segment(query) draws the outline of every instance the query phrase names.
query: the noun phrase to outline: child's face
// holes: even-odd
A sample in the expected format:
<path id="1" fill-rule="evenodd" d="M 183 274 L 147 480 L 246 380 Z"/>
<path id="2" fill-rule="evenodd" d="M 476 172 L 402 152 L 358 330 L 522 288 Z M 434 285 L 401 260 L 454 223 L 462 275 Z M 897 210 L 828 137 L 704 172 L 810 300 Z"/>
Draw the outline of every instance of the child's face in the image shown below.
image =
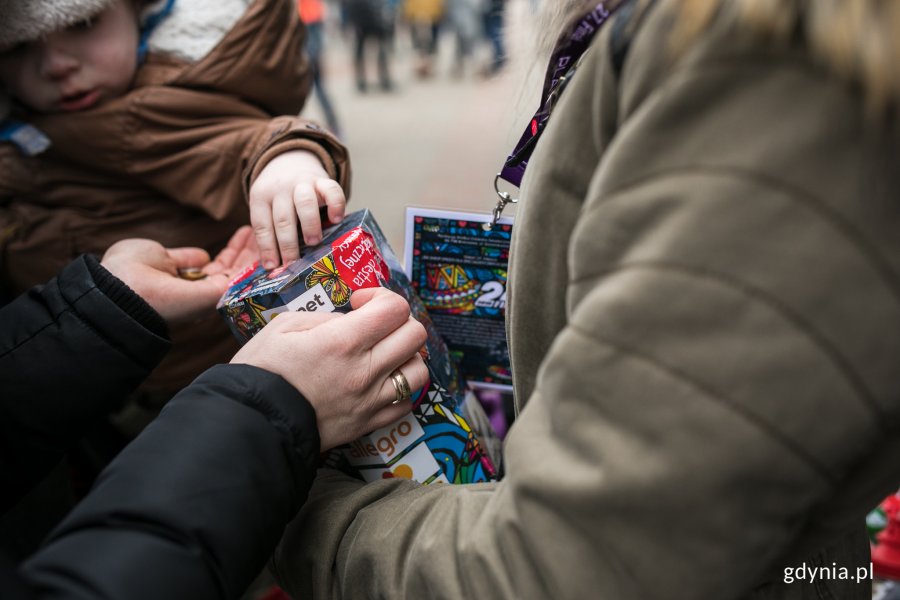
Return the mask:
<path id="1" fill-rule="evenodd" d="M 116 0 L 111 6 L 92 19 L 49 34 L 38 40 L 21 44 L 0 53 L 0 81 L 14 97 L 31 109 L 41 113 L 78 111 L 84 110 L 121 95 L 129 89 L 137 67 L 138 27 L 135 11 L 130 0 Z"/>

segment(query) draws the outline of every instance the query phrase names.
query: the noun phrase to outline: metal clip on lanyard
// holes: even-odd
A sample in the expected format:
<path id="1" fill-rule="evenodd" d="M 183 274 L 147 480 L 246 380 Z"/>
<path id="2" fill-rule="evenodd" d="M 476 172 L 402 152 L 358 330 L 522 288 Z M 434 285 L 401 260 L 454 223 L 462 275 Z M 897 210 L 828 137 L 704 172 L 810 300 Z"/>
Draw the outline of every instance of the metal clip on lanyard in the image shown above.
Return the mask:
<path id="1" fill-rule="evenodd" d="M 494 183 L 494 189 L 499 199 L 492 212 L 492 218 L 490 222 L 487 222 L 482 225 L 483 230 L 487 231 L 491 231 L 498 222 L 507 204 L 515 204 L 518 202 L 518 198 L 513 198 L 510 194 L 499 189 L 499 182 L 501 178 L 501 174 L 499 173 L 495 176 Z"/>
<path id="2" fill-rule="evenodd" d="M 608 9 L 605 2 L 600 2 L 596 7 L 575 23 L 571 31 L 558 40 L 551 57 L 545 76 L 540 106 L 513 151 L 508 157 L 501 170 L 494 178 L 494 189 L 499 199 L 492 212 L 492 221 L 483 225 L 483 230 L 490 231 L 497 224 L 506 205 L 518 203 L 518 198 L 514 198 L 509 193 L 500 190 L 498 181 L 503 180 L 519 188 L 530 157 L 538 140 L 545 129 L 551 114 L 566 86 L 570 82 L 593 38 L 602 26 L 623 2 L 618 2 Z"/>

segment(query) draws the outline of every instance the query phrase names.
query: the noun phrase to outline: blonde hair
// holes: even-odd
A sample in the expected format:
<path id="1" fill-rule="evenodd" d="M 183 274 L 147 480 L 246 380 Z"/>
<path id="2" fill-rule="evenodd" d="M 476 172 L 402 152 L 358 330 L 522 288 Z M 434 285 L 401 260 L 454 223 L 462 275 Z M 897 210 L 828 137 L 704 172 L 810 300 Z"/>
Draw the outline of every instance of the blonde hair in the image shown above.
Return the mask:
<path id="1" fill-rule="evenodd" d="M 672 37 L 672 48 L 677 52 L 683 51 L 714 19 L 725 19 L 740 28 L 752 31 L 773 41 L 786 43 L 797 34 L 807 44 L 814 56 L 835 73 L 862 86 L 866 96 L 868 107 L 880 111 L 900 99 L 900 0 L 678 0 L 668 3 L 678 14 Z M 559 0 L 544 3 L 542 47 L 546 49 L 581 16 L 596 6 L 599 0 Z"/>

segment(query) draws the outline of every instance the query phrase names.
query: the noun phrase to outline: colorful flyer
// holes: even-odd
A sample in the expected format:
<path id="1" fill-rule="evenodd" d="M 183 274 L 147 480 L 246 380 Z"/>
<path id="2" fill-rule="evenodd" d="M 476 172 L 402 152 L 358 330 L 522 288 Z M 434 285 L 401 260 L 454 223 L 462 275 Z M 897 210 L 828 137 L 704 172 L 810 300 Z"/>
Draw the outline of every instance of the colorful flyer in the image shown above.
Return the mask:
<path id="1" fill-rule="evenodd" d="M 408 207 L 406 215 L 405 269 L 413 286 L 426 308 L 435 327 L 444 339 L 463 376 L 473 387 L 511 391 L 511 373 L 505 330 L 506 288 L 509 250 L 513 221 L 504 217 L 489 231 L 483 227 L 492 217 L 488 214 L 450 211 Z"/>

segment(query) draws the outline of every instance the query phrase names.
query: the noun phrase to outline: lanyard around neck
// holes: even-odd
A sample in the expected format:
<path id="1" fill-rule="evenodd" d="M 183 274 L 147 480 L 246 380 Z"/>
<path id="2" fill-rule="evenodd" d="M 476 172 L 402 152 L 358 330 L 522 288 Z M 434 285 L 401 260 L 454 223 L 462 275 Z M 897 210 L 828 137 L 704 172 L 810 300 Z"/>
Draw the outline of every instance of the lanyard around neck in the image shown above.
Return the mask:
<path id="1" fill-rule="evenodd" d="M 583 55 L 600 29 L 609 19 L 622 2 L 617 2 L 608 7 L 609 2 L 600 2 L 597 6 L 577 21 L 572 29 L 560 37 L 553 50 L 545 75 L 539 107 L 526 128 L 512 152 L 507 158 L 501 170 L 495 177 L 494 186 L 499 199 L 493 211 L 492 221 L 483 225 L 488 231 L 497 223 L 506 204 L 518 202 L 510 194 L 499 190 L 498 184 L 501 179 L 519 188 L 535 146 L 546 127 L 561 94 L 572 77 Z"/>

